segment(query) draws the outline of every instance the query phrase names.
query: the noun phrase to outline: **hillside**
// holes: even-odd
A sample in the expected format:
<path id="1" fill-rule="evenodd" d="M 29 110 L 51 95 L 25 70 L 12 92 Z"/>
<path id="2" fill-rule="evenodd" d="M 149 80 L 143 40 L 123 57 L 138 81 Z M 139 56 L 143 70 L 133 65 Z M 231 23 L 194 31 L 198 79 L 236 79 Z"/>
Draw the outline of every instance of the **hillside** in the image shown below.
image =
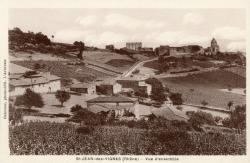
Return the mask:
<path id="1" fill-rule="evenodd" d="M 229 101 L 233 101 L 235 105 L 241 105 L 246 103 L 246 97 L 242 95 L 228 92 L 220 91 L 223 89 L 236 88 L 244 90 L 246 86 L 246 82 L 245 78 L 230 72 L 223 70 L 216 70 L 216 71 L 201 73 L 202 74 L 189 75 L 184 77 L 180 77 L 168 78 L 162 79 L 162 81 L 171 91 L 176 92 L 182 93 L 183 98 L 186 103 L 196 104 L 200 105 L 203 100 L 207 101 L 209 106 L 214 106 L 219 107 L 226 108 Z"/>

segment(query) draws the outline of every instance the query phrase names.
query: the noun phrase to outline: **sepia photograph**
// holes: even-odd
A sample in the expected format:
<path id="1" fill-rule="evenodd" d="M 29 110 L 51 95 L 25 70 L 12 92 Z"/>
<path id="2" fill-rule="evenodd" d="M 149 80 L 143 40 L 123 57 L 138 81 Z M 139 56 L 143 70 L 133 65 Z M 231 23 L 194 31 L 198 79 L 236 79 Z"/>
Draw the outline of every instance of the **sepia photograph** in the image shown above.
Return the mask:
<path id="1" fill-rule="evenodd" d="M 247 13 L 246 9 L 240 8 L 87 8 L 80 8 L 8 8 L 8 110 L 8 141 L 10 156 L 23 155 L 131 155 L 135 156 L 156 155 L 166 156 L 171 155 L 246 156 L 247 152 L 246 129 L 246 56 Z"/>

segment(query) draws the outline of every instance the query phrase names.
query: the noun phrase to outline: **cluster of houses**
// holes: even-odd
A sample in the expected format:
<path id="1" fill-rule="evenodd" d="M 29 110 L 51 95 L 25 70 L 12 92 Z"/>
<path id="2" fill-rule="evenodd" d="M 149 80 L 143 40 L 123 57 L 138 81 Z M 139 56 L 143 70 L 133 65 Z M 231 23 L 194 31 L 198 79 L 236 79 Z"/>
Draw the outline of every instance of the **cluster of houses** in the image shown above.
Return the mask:
<path id="1" fill-rule="evenodd" d="M 126 43 L 126 47 L 119 49 L 130 53 L 140 53 L 150 55 L 162 56 L 162 55 L 166 56 L 185 55 L 193 53 L 205 55 L 216 55 L 218 54 L 220 49 L 218 44 L 215 38 L 214 37 L 211 41 L 211 45 L 208 47 L 207 48 L 203 48 L 202 46 L 197 45 L 193 45 L 181 46 L 175 47 L 167 45 L 162 45 L 154 49 L 151 47 L 144 47 L 142 46 L 142 42 L 128 42 Z M 107 44 L 106 49 L 110 50 L 114 50 L 115 49 L 114 45 L 108 45 Z"/>
<path id="2" fill-rule="evenodd" d="M 152 116 L 164 116 L 169 119 L 173 118 L 181 120 L 187 120 L 186 115 L 178 113 L 178 111 L 174 111 L 166 106 L 160 108 L 156 108 L 153 106 L 145 105 L 140 103 L 137 98 L 128 97 L 123 94 L 128 92 L 133 93 L 137 91 L 143 91 L 146 95 L 151 95 L 152 85 L 145 83 L 146 77 L 119 77 L 112 79 L 107 79 L 90 83 L 74 83 L 68 88 L 68 92 L 89 95 L 99 95 L 97 97 L 86 101 L 87 105 L 87 109 L 93 112 L 98 113 L 103 112 L 113 114 L 115 118 L 121 119 L 122 118 L 142 119 L 147 119 Z M 38 93 L 53 93 L 57 91 L 62 89 L 61 82 L 61 78 L 57 76 L 53 75 L 48 72 L 39 72 L 14 64 L 10 62 L 9 79 L 9 96 L 15 96 L 22 95 L 25 91 L 28 88 Z"/>
<path id="3" fill-rule="evenodd" d="M 9 79 L 9 95 L 11 96 L 15 96 L 24 94 L 25 90 L 28 88 L 36 92 L 43 93 L 51 93 L 61 89 L 61 78 L 57 76 L 50 74 L 50 72 L 44 72 L 46 73 L 41 72 L 37 72 L 33 70 L 24 67 L 11 63 L 10 62 Z"/>
<path id="4" fill-rule="evenodd" d="M 136 92 L 140 91 L 150 96 L 152 88 L 152 85 L 148 84 L 145 82 L 146 78 L 144 77 L 131 77 L 121 78 L 117 77 L 119 78 L 106 79 L 89 83 L 76 83 L 71 85 L 69 89 L 74 92 L 84 94 L 96 94 L 109 95 L 109 96 L 118 94 L 119 93 L 129 93 L 133 94 Z"/>

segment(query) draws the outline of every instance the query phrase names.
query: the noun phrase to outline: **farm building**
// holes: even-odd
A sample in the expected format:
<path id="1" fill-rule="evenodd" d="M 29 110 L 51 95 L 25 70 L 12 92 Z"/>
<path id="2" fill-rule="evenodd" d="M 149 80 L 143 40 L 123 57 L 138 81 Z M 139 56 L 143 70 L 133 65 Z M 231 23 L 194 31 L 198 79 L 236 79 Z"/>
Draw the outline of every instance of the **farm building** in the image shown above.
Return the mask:
<path id="1" fill-rule="evenodd" d="M 115 49 L 114 45 L 107 45 L 106 44 L 105 49 L 113 51 Z"/>
<path id="2" fill-rule="evenodd" d="M 20 78 L 10 79 L 9 84 L 10 88 L 9 86 L 10 91 L 9 92 L 10 96 L 14 96 L 21 95 L 24 93 L 27 88 L 29 88 L 35 92 L 40 93 L 51 93 L 61 89 L 61 84 L 60 77 L 58 77 L 49 73 L 39 73 L 39 74 L 28 77 L 26 77 L 20 76 Z"/>
<path id="3" fill-rule="evenodd" d="M 96 86 L 94 84 L 86 83 L 75 83 L 77 84 L 72 84 L 70 87 L 70 91 L 73 91 L 78 93 L 87 94 L 95 94 L 96 92 Z"/>
<path id="4" fill-rule="evenodd" d="M 98 97 L 87 101 L 87 108 L 91 111 L 97 113 L 102 112 L 106 112 L 114 114 L 115 117 L 121 117 L 126 113 L 124 112 L 129 111 L 134 105 L 135 103 L 136 102 L 126 97 L 120 96 L 100 96 Z"/>
<path id="5" fill-rule="evenodd" d="M 142 47 L 142 43 L 140 42 L 127 42 L 126 44 L 126 48 L 137 51 L 138 50 Z"/>
<path id="6" fill-rule="evenodd" d="M 114 106 L 133 106 L 135 102 L 129 98 L 121 96 L 101 96 L 97 97 L 93 99 L 91 99 L 87 101 L 87 105 L 88 107 L 94 104 L 102 104 Z"/>
<path id="7" fill-rule="evenodd" d="M 122 91 L 122 87 L 121 84 L 117 83 L 116 80 L 112 79 L 106 79 L 106 80 L 99 82 L 98 82 L 96 87 L 97 91 L 98 92 L 102 94 L 109 95 L 113 95 L 118 93 Z"/>
<path id="8" fill-rule="evenodd" d="M 47 93 L 56 92 L 56 91 L 61 89 L 61 78 L 57 76 L 53 75 L 48 72 L 44 73 L 35 71 L 18 65 L 11 63 L 9 65 L 9 95 L 12 96 L 22 95 L 28 87 L 29 88 L 38 93 Z"/>
<path id="9" fill-rule="evenodd" d="M 144 78 L 133 78 L 135 77 L 131 78 L 130 77 L 126 78 L 121 78 L 117 80 L 118 83 L 122 85 L 122 90 L 130 88 L 134 90 L 134 92 L 141 91 L 147 94 L 148 95 L 150 95 L 152 90 L 152 85 L 146 83 Z"/>

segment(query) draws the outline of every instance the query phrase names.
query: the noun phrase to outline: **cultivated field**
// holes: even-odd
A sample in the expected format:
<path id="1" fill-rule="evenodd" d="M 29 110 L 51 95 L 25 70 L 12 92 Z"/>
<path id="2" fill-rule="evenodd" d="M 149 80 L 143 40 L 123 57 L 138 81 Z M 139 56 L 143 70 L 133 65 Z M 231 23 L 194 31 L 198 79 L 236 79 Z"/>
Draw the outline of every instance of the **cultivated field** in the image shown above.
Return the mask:
<path id="1" fill-rule="evenodd" d="M 229 101 L 233 101 L 235 105 L 241 105 L 246 103 L 246 97 L 243 95 L 221 91 L 220 89 L 237 88 L 246 88 L 246 82 L 245 78 L 230 72 L 222 70 L 217 70 L 215 71 L 202 73 L 200 74 L 190 75 L 183 77 L 168 78 L 162 79 L 163 83 L 172 91 L 182 93 L 184 102 L 192 104 L 200 104 L 203 100 L 207 101 L 209 106 L 214 106 L 219 107 L 226 108 Z"/>
<path id="2" fill-rule="evenodd" d="M 238 75 L 242 77 L 245 77 L 246 79 L 246 69 L 241 67 L 233 67 L 229 68 L 225 68 L 224 70 L 231 72 Z"/>
<path id="3" fill-rule="evenodd" d="M 170 130 L 157 130 L 159 129 L 150 130 L 135 128 L 131 128 L 124 126 L 97 126 L 89 130 L 87 130 L 81 133 L 75 131 L 76 127 L 67 123 L 58 124 L 60 123 L 38 122 L 31 122 L 29 123 L 25 123 L 19 126 L 10 127 L 10 131 L 9 146 L 11 155 L 93 155 L 161 155 L 229 155 L 237 155 L 246 153 L 245 149 L 246 145 L 245 140 L 245 134 L 237 135 L 232 133 L 228 134 L 212 133 L 199 133 Z"/>
<path id="4" fill-rule="evenodd" d="M 218 66 L 214 63 L 207 61 L 203 61 L 193 60 L 187 59 L 185 63 L 186 64 L 179 64 L 178 63 L 177 68 L 187 68 L 194 66 L 197 66 L 203 68 L 209 68 Z M 146 67 L 151 68 L 156 70 L 160 70 L 160 66 L 161 67 L 159 63 L 158 64 L 158 60 L 155 60 L 148 62 L 143 65 Z M 172 67 L 168 70 L 175 70 L 176 68 L 172 68 Z"/>
<path id="5" fill-rule="evenodd" d="M 78 80 L 87 82 L 88 81 L 92 81 L 99 78 L 106 78 L 111 77 L 110 75 L 103 73 L 99 71 L 94 70 L 82 65 L 67 65 L 67 62 L 65 61 L 48 61 L 40 60 L 38 61 L 14 61 L 13 63 L 32 69 L 34 69 L 34 66 L 36 63 L 40 63 L 38 64 L 43 65 L 44 63 L 45 67 L 38 70 L 41 71 L 50 71 L 52 75 L 53 74 L 56 75 L 65 79 L 73 78 Z"/>

